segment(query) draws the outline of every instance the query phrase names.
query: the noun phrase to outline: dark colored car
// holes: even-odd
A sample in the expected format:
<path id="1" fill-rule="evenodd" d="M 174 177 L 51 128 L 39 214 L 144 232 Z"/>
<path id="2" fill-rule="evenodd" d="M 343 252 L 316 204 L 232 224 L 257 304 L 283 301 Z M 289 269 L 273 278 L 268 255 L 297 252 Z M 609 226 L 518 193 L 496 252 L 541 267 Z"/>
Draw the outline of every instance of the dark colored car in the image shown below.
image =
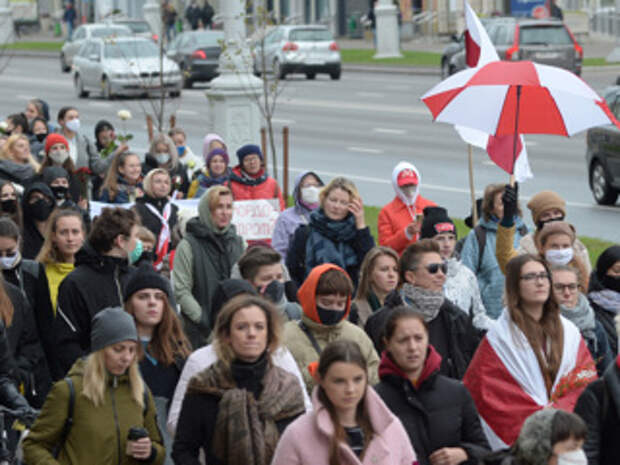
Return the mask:
<path id="1" fill-rule="evenodd" d="M 614 205 L 620 193 L 620 131 L 615 125 L 606 125 L 592 128 L 587 132 L 587 147 L 586 158 L 590 188 L 597 203 L 603 205 Z M 617 85 L 606 89 L 604 93 L 604 97 L 609 107 L 616 118 L 620 118 L 620 86 Z"/>
<path id="2" fill-rule="evenodd" d="M 191 88 L 194 82 L 204 82 L 209 81 L 218 76 L 219 59 L 221 52 L 221 44 L 224 39 L 224 35 L 223 31 L 203 30 L 197 31 L 190 31 L 179 34 L 171 43 L 168 47 L 166 54 L 169 58 L 177 62 L 181 70 L 183 77 L 183 88 Z"/>
<path id="3" fill-rule="evenodd" d="M 583 50 L 567 26 L 559 20 L 504 17 L 489 18 L 483 23 L 491 41 L 496 49 L 500 59 L 516 61 L 521 60 L 527 60 L 542 64 L 555 66 L 566 69 L 580 75 L 582 70 Z M 458 41 L 458 47 L 447 48 L 442 59 L 442 73 L 452 74 L 465 69 L 465 52 L 462 36 Z M 454 50 L 450 57 L 445 53 Z"/>

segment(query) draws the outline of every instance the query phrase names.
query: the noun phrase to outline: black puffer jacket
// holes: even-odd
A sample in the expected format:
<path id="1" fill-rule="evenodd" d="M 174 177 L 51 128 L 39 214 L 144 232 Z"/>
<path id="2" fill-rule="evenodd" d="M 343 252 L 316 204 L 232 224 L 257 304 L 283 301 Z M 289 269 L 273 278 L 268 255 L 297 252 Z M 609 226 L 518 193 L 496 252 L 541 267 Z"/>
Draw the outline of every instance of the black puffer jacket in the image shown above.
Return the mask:
<path id="1" fill-rule="evenodd" d="M 4 282 L 4 288 L 13 306 L 13 315 L 11 323 L 7 330 L 8 341 L 13 363 L 12 376 L 18 386 L 23 388 L 24 394 L 30 404 L 37 408 L 41 407 L 51 386 L 51 378 L 39 339 L 35 320 L 29 303 L 20 289 L 10 283 Z"/>
<path id="2" fill-rule="evenodd" d="M 104 308 L 123 305 L 123 288 L 133 267 L 129 267 L 127 259 L 100 255 L 86 242 L 76 255 L 75 268 L 62 282 L 59 288 L 57 304 L 57 313 L 54 323 L 54 333 L 57 350 L 52 376 L 56 379 L 63 378 L 73 364 L 79 357 L 90 353 L 90 343 L 91 321 L 95 314 Z"/>
<path id="3" fill-rule="evenodd" d="M 28 402 L 18 392 L 11 378 L 12 365 L 11 356 L 6 328 L 0 319 L 0 405 L 6 406 L 13 409 L 28 408 Z"/>
<path id="4" fill-rule="evenodd" d="M 430 344 L 436 346 L 442 358 L 441 373 L 454 379 L 462 379 L 473 356 L 481 340 L 482 335 L 480 331 L 475 328 L 467 315 L 450 301 L 445 299 L 435 320 L 429 323 L 429 328 L 431 335 Z M 391 313 L 394 308 L 405 304 L 398 291 L 393 291 L 386 297 L 384 307 L 372 314 L 367 321 L 364 329 L 373 342 L 378 353 L 382 353 L 384 348 L 382 340 L 384 328 Z M 434 341 L 432 335 L 434 331 L 431 325 L 440 325 L 443 329 L 443 345 L 448 349 L 441 351 L 439 341 Z"/>
<path id="5" fill-rule="evenodd" d="M 435 451 L 445 447 L 461 447 L 467 454 L 468 460 L 462 463 L 466 465 L 476 465 L 490 450 L 489 445 L 482 429 L 476 408 L 470 394 L 462 383 L 439 374 L 439 368 L 441 364 L 441 356 L 430 346 L 424 368 L 416 388 L 385 351 L 379 369 L 380 383 L 375 386 L 375 390 L 390 409 L 402 422 L 415 450 L 420 465 L 430 465 L 429 456 Z"/>
<path id="6" fill-rule="evenodd" d="M 617 463 L 620 453 L 620 409 L 620 369 L 616 360 L 606 371 L 603 377 L 590 384 L 583 392 L 579 398 L 574 411 L 582 417 L 588 426 L 588 433 L 584 447 L 588 460 L 588 465 L 605 465 Z"/>

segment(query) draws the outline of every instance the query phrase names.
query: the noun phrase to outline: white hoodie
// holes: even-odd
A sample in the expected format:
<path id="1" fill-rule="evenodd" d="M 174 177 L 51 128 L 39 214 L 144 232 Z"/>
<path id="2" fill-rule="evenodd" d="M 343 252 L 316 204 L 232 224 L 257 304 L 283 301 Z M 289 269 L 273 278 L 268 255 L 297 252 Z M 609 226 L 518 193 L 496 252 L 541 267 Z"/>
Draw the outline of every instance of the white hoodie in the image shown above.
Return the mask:
<path id="1" fill-rule="evenodd" d="M 415 166 L 408 162 L 402 161 L 397 164 L 393 170 L 392 175 L 392 185 L 395 192 L 398 197 L 402 200 L 405 205 L 410 206 L 414 206 L 418 195 L 421 182 L 421 177 L 419 172 Z M 406 197 L 398 185 L 397 179 L 400 172 L 407 169 L 413 170 L 416 175 L 418 179 L 418 185 L 416 189 L 415 194 L 413 198 Z"/>

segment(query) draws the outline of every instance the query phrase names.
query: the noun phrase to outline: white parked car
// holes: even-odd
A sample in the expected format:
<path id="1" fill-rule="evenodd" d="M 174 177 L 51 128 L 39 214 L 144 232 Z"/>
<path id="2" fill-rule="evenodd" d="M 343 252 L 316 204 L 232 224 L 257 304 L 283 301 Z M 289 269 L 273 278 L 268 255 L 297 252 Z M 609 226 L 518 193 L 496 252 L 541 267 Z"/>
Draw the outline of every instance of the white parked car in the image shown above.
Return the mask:
<path id="1" fill-rule="evenodd" d="M 160 95 L 163 91 L 173 97 L 179 96 L 181 91 L 182 77 L 178 65 L 164 55 L 162 68 L 160 69 L 159 47 L 150 40 L 141 38 L 124 37 L 115 39 L 97 39 L 86 42 L 74 60 L 74 70 L 73 79 L 77 96 L 81 98 L 88 96 L 90 92 L 100 92 L 104 98 L 110 99 L 117 95 L 135 96 L 142 95 Z"/>
<path id="2" fill-rule="evenodd" d="M 105 24 L 96 23 L 92 24 L 87 24 L 79 26 L 74 32 L 71 40 L 67 40 L 62 46 L 60 54 L 60 66 L 62 72 L 70 72 L 74 56 L 78 53 L 84 43 L 90 39 L 110 37 L 131 36 L 132 32 L 127 26 L 121 25 Z"/>
<path id="3" fill-rule="evenodd" d="M 341 78 L 341 57 L 338 45 L 335 41 L 332 34 L 325 26 L 316 25 L 285 25 L 275 27 L 268 31 L 264 38 L 258 37 L 253 40 L 254 72 L 258 74 L 265 72 L 271 72 L 279 78 L 284 79 L 288 73 L 304 73 L 308 79 L 314 79 L 317 73 L 329 74 L 334 81 Z"/>

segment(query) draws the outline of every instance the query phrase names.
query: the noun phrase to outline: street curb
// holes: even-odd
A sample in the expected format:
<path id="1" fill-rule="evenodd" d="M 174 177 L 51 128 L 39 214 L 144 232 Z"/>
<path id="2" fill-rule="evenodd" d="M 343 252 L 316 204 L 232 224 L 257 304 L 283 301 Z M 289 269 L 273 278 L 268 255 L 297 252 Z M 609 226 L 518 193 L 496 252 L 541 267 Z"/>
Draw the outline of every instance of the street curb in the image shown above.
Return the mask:
<path id="1" fill-rule="evenodd" d="M 346 72 L 361 73 L 377 73 L 392 74 L 409 75 L 440 76 L 440 71 L 439 66 L 435 67 L 421 66 L 391 66 L 342 63 L 342 70 Z M 55 51 L 23 50 L 12 49 L 7 51 L 8 55 L 12 57 L 19 57 L 42 58 L 59 59 L 59 52 Z M 609 71 L 620 73 L 620 65 L 613 65 L 609 66 L 586 66 L 582 69 L 592 72 Z"/>

